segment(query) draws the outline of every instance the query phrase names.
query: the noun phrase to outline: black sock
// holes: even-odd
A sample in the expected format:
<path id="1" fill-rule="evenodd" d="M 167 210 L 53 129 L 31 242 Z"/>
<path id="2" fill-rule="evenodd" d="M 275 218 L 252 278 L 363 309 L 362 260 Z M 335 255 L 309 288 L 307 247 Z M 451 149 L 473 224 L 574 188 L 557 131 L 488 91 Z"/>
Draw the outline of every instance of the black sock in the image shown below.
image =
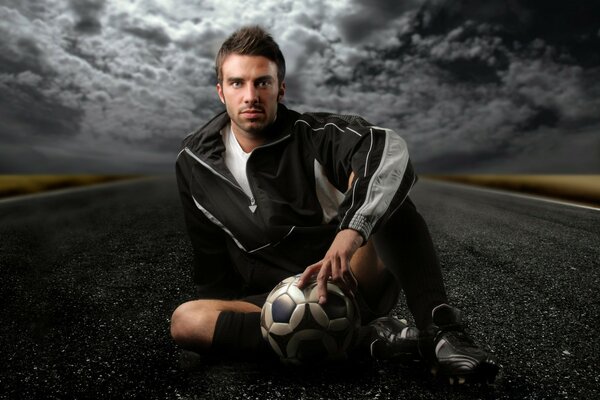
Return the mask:
<path id="1" fill-rule="evenodd" d="M 245 313 L 230 311 L 221 311 L 216 322 L 211 351 L 214 355 L 226 356 L 234 358 L 274 358 L 275 354 L 267 342 L 263 339 L 260 327 L 260 312 L 255 312 Z"/>

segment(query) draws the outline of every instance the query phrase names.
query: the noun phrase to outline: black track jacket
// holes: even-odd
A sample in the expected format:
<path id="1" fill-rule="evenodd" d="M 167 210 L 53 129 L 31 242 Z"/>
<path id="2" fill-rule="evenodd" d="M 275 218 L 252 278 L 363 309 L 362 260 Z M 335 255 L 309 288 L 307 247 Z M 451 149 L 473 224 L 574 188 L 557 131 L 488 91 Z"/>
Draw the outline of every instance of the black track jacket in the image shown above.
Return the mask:
<path id="1" fill-rule="evenodd" d="M 297 113 L 279 103 L 276 122 L 267 129 L 268 142 L 252 151 L 247 163 L 247 174 L 253 197 L 246 195 L 224 163 L 224 147 L 220 130 L 231 121 L 226 112 L 220 113 L 205 125 L 184 138 L 176 164 L 177 179 L 187 227 L 194 251 L 193 277 L 195 282 L 210 292 L 211 288 L 222 287 L 232 272 L 241 276 L 246 294 L 268 291 L 283 278 L 303 271 L 306 267 L 322 258 L 339 230 L 353 228 L 367 240 L 381 223 L 404 201 L 415 179 L 404 140 L 391 130 L 374 126 L 360 117 L 322 113 Z M 349 177 L 354 170 L 355 177 L 352 186 L 348 189 Z"/>

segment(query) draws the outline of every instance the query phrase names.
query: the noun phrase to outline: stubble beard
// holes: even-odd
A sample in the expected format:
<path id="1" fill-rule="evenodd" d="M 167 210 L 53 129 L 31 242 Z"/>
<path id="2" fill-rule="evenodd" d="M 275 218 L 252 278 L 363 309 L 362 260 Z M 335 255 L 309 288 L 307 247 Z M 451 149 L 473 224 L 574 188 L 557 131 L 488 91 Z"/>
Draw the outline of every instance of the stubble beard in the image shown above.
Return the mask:
<path id="1" fill-rule="evenodd" d="M 236 120 L 232 119 L 232 123 L 237 126 L 238 130 L 239 130 L 252 137 L 258 138 L 262 136 L 261 134 L 269 124 L 265 121 L 241 121 L 238 119 Z"/>
<path id="2" fill-rule="evenodd" d="M 237 129 L 241 131 L 251 137 L 256 138 L 261 138 L 264 130 L 274 122 L 275 118 L 271 121 L 267 121 L 267 116 L 265 108 L 261 106 L 255 107 L 263 111 L 264 119 L 257 119 L 249 120 L 244 118 L 242 113 L 244 109 L 240 110 L 230 111 L 225 102 L 226 108 L 233 125 L 236 125 Z M 232 117 L 233 112 L 236 112 L 235 117 L 236 118 Z"/>

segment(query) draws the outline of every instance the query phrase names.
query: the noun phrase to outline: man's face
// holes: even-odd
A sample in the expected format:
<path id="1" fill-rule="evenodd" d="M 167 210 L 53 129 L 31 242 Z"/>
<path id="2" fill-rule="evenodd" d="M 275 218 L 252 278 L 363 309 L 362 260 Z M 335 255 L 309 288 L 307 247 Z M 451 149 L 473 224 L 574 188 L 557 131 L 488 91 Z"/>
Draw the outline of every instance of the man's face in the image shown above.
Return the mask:
<path id="1" fill-rule="evenodd" d="M 235 133 L 253 137 L 259 136 L 262 131 L 275 120 L 277 112 L 277 103 L 284 94 L 285 88 L 285 83 L 279 84 L 277 78 L 277 66 L 273 61 L 261 56 L 252 56 L 232 54 L 226 57 L 221 67 L 222 82 L 217 84 L 217 89 L 220 99 L 225 105 L 232 122 L 232 128 Z"/>

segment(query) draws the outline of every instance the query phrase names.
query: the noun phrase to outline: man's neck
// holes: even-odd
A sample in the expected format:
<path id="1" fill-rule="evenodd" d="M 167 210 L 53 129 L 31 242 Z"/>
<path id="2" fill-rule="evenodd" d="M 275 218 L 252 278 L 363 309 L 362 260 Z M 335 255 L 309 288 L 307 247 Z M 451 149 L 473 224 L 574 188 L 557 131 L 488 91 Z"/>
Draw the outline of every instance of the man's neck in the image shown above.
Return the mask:
<path id="1" fill-rule="evenodd" d="M 240 146 L 244 152 L 249 153 L 253 151 L 256 148 L 262 145 L 270 138 L 277 134 L 277 130 L 276 125 L 277 117 L 275 120 L 259 133 L 254 134 L 250 134 L 239 129 L 232 123 L 231 129 Z"/>
<path id="2" fill-rule="evenodd" d="M 259 135 L 250 135 L 244 132 L 236 132 L 236 129 L 232 127 L 232 132 L 240 146 L 245 153 L 250 153 L 256 148 L 262 145 L 266 141 L 266 137 Z"/>

